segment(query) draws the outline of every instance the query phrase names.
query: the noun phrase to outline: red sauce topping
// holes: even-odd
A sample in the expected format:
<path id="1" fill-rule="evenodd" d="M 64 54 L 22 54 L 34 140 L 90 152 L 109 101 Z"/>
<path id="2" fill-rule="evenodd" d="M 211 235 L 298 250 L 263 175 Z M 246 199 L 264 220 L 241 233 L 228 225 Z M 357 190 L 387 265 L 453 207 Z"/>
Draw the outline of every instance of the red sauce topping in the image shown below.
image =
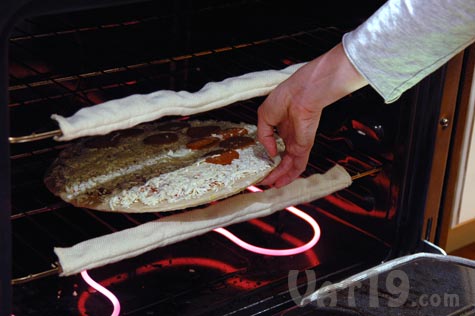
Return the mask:
<path id="1" fill-rule="evenodd" d="M 194 140 L 185 145 L 187 146 L 186 147 L 193 150 L 198 150 L 207 148 L 211 148 L 219 142 L 219 138 L 215 137 L 204 137 L 206 138 L 201 138 L 197 140 Z"/>
<path id="2" fill-rule="evenodd" d="M 247 129 L 243 128 L 235 127 L 237 128 L 229 128 L 225 130 L 220 131 L 219 134 L 222 135 L 223 139 L 225 140 L 232 137 L 239 136 L 247 135 L 248 133 Z"/>
<path id="3" fill-rule="evenodd" d="M 201 157 L 208 157 L 221 154 L 227 150 L 223 149 L 218 149 L 216 150 L 215 150 L 208 152 Z"/>
<path id="4" fill-rule="evenodd" d="M 210 163 L 223 165 L 227 165 L 231 164 L 234 159 L 238 159 L 239 158 L 239 154 L 237 151 L 233 150 L 229 150 L 223 152 L 219 154 L 214 155 L 205 159 L 206 162 Z"/>

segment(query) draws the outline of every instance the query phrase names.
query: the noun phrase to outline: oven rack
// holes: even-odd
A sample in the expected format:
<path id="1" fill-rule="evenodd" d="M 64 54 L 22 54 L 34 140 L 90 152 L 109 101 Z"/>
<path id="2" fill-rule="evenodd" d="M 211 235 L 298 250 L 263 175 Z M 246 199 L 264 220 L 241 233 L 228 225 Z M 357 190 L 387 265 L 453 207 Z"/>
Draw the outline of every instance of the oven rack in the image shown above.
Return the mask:
<path id="1" fill-rule="evenodd" d="M 27 62 L 16 60 L 16 64 L 34 74 L 41 80 L 28 82 L 20 80 L 14 73 L 10 74 L 11 84 L 8 89 L 11 96 L 10 108 L 24 107 L 43 102 L 57 104 L 58 108 L 72 106 L 67 104 L 61 104 L 61 100 L 71 98 L 83 106 L 89 106 L 97 104 L 87 95 L 97 93 L 107 95 L 107 91 L 114 89 L 127 89 L 127 85 L 134 85 L 140 82 L 146 85 L 149 93 L 155 91 L 153 82 L 163 80 L 167 75 L 156 74 L 156 67 L 164 67 L 165 72 L 187 71 L 191 69 L 181 70 L 182 66 L 186 68 L 188 64 L 192 63 L 197 65 L 192 71 L 205 79 L 201 84 L 211 81 L 216 81 L 216 77 L 223 79 L 237 74 L 266 69 L 279 69 L 291 64 L 309 60 L 320 52 L 322 52 L 322 47 L 330 47 L 335 44 L 342 32 L 336 28 L 316 28 L 316 29 L 284 35 L 196 52 L 179 56 L 169 57 L 88 72 L 64 75 L 54 75 L 42 80 L 43 74 Z M 35 131 L 22 136 L 9 136 L 10 145 L 28 142 L 34 142 L 62 135 L 58 128 L 46 131 Z M 20 47 L 22 50 L 27 48 L 21 46 L 22 40 L 27 39 L 37 41 L 52 34 L 26 34 L 24 36 L 11 39 L 11 45 Z M 229 61 L 221 61 L 224 65 L 220 67 L 213 64 L 210 59 L 216 60 L 218 55 L 236 54 L 238 58 L 231 57 Z M 270 46 L 269 50 L 276 50 L 272 58 L 253 54 L 258 50 L 263 50 L 265 46 Z M 300 46 L 313 49 L 314 56 L 305 56 L 296 52 Z M 82 87 L 83 83 L 89 81 L 99 81 L 104 80 L 104 84 L 98 84 Z M 206 74 L 200 70 L 200 64 L 213 69 L 213 73 Z M 31 97 L 26 100 L 17 99 L 15 95 L 26 94 Z M 252 62 L 248 64 L 235 61 L 244 59 Z M 40 126 L 39 130 L 45 128 Z M 116 97 L 123 97 L 127 94 Z"/>
<path id="2" fill-rule="evenodd" d="M 11 280 L 11 285 L 18 285 L 27 283 L 41 279 L 51 276 L 58 275 L 62 272 L 62 268 L 59 262 L 51 262 L 51 269 L 46 270 L 39 272 L 26 275 L 21 277 L 17 277 Z M 373 176 L 380 172 L 383 169 L 379 167 L 376 168 L 357 173 L 351 176 L 352 182 L 366 177 Z M 22 214 L 22 216 L 33 215 L 30 211 L 29 214 Z M 153 214 L 157 218 L 162 217 L 157 214 Z M 134 220 L 135 224 L 139 224 L 141 223 Z M 15 217 L 18 218 L 18 216 Z"/>
<path id="3" fill-rule="evenodd" d="M 44 243 L 53 246 L 67 246 L 89 238 L 102 235 L 136 225 L 165 216 L 164 214 L 120 214 L 121 222 L 126 221 L 117 227 L 115 223 L 116 217 L 112 217 L 113 221 L 109 223 L 109 216 L 117 216 L 110 214 L 104 214 L 86 209 L 76 210 L 47 191 L 42 182 L 43 172 L 49 167 L 60 151 L 67 147 L 68 143 L 55 144 L 56 146 L 35 150 L 12 156 L 13 177 L 17 180 L 12 187 L 13 198 L 11 219 L 14 227 L 14 240 L 18 239 L 19 247 L 36 251 L 36 247 L 45 249 L 36 254 L 41 257 L 42 267 L 50 267 L 38 273 L 31 273 L 32 269 L 22 268 L 22 262 L 15 262 L 14 266 L 19 268 L 15 276 L 22 275 L 22 277 L 13 277 L 14 284 L 19 284 L 58 273 L 60 268 L 54 261 L 54 255 L 44 255 L 52 250 L 45 246 L 38 240 L 31 244 L 27 237 L 15 235 L 16 222 L 32 225 L 48 240 Z M 354 180 L 363 180 L 343 191 L 348 193 L 338 197 L 351 200 L 354 204 L 365 204 L 367 199 L 366 192 L 372 191 L 364 187 L 373 181 L 365 178 L 379 177 L 383 168 L 388 162 L 377 155 L 356 150 L 346 141 L 339 138 L 333 139 L 331 135 L 318 133 L 314 148 L 311 153 L 311 158 L 303 177 L 316 173 L 323 173 L 337 163 L 345 167 Z M 258 104 L 257 100 L 248 100 L 232 106 L 221 108 L 205 114 L 207 119 L 215 119 L 230 118 L 234 120 L 254 121 Z M 67 230 L 79 232 L 79 240 L 72 240 L 54 237 L 57 227 L 65 224 L 73 226 Z M 76 216 L 97 222 L 99 233 L 82 233 L 82 229 L 76 223 Z M 21 192 L 32 192 L 27 200 L 21 196 Z M 61 240 L 64 244 L 58 244 L 53 240 Z M 342 143 L 334 147 L 334 141 Z M 238 106 L 240 111 L 235 111 Z"/>
<path id="4" fill-rule="evenodd" d="M 33 225 L 46 236 L 50 236 L 46 243 L 52 246 L 63 246 L 76 243 L 83 239 L 87 239 L 136 225 L 165 216 L 164 214 L 123 214 L 119 215 L 126 223 L 117 227 L 115 223 L 116 217 L 109 221 L 109 216 L 117 216 L 113 214 L 105 214 L 86 209 L 76 210 L 64 202 L 59 200 L 46 190 L 42 182 L 42 174 L 60 152 L 70 144 L 65 143 L 60 145 L 48 148 L 20 154 L 12 157 L 13 170 L 20 170 L 14 175 L 16 179 L 21 179 L 19 186 L 13 186 L 13 205 L 11 219 L 15 227 L 16 222 L 28 222 L 28 225 Z M 311 154 L 311 158 L 303 177 L 316 173 L 323 173 L 336 163 L 342 165 L 351 175 L 353 180 L 357 180 L 375 176 L 380 173 L 386 162 L 381 158 L 356 151 L 348 147 L 327 145 L 332 141 L 331 136 L 318 134 L 316 140 L 315 147 Z M 236 120 L 252 121 L 255 117 L 255 113 L 258 103 L 254 100 L 248 100 L 232 106 L 219 109 L 206 114 L 206 118 L 219 120 L 224 117 Z M 13 277 L 14 284 L 20 284 L 59 273 L 60 269 L 59 265 L 54 262 L 53 256 L 44 256 L 52 250 L 48 248 L 38 254 L 43 260 L 42 267 L 50 267 L 38 273 L 33 273 L 28 269 L 20 269 L 27 273 L 15 273 L 23 277 Z M 80 232 L 80 240 L 66 241 L 66 244 L 59 245 L 53 240 L 60 240 L 64 242 L 64 238 L 55 238 L 56 226 L 65 224 L 74 226 L 66 230 L 76 231 Z M 78 222 L 82 222 L 82 216 L 98 223 L 100 233 L 81 233 L 81 228 L 76 223 L 77 213 L 82 213 Z M 357 190 L 353 186 L 344 190 L 350 192 L 345 198 L 353 199 L 355 203 L 360 203 L 366 199 L 363 192 Z M 36 244 L 30 245 L 28 238 L 14 235 L 14 240 L 20 239 L 20 246 L 28 249 L 45 248 L 42 244 Z M 22 192 L 34 192 L 27 200 L 16 196 Z M 16 262 L 14 267 L 22 267 L 22 262 Z M 240 107 L 238 111 L 233 107 Z"/>
<path id="5" fill-rule="evenodd" d="M 98 31 L 103 29 L 120 28 L 126 28 L 135 25 L 145 24 L 162 20 L 169 20 L 177 16 L 176 7 L 173 8 L 167 7 L 165 3 L 160 3 L 160 11 L 156 10 L 151 14 L 145 9 L 146 14 L 133 6 L 129 6 L 124 10 L 114 11 L 107 8 L 107 16 L 99 15 L 101 22 L 97 23 L 93 18 L 94 23 L 80 21 L 84 19 L 83 14 L 90 16 L 90 12 L 82 13 L 80 12 L 72 13 L 68 20 L 61 19 L 54 15 L 49 16 L 32 18 L 26 18 L 25 21 L 29 24 L 39 26 L 39 32 L 34 32 L 28 31 L 24 28 L 16 26 L 10 41 L 18 41 L 29 40 L 35 38 L 44 38 L 53 37 L 64 34 L 76 34 L 81 32 Z M 189 7 L 179 7 L 180 13 L 185 16 L 197 15 L 201 14 L 210 13 L 221 10 L 233 10 L 247 4 L 253 5 L 255 2 L 251 0 L 237 0 L 233 1 L 214 2 L 210 5 L 205 3 L 204 6 L 199 7 L 199 3 L 193 5 L 193 8 Z M 275 3 L 270 2 L 272 6 Z M 102 9 L 96 9 L 97 12 Z M 265 3 L 260 4 L 265 5 Z"/>

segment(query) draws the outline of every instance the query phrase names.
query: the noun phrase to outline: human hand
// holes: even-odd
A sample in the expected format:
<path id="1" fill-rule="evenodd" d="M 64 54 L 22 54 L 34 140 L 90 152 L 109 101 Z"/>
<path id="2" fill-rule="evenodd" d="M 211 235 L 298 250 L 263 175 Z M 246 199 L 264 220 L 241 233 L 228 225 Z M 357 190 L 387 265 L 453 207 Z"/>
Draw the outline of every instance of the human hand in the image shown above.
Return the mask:
<path id="1" fill-rule="evenodd" d="M 353 66 L 347 58 L 342 45 L 338 44 L 330 51 L 306 64 L 272 91 L 258 109 L 258 138 L 272 158 L 278 154 L 274 133 L 274 127 L 284 142 L 286 147 L 280 164 L 260 183 L 264 185 L 273 185 L 280 188 L 293 181 L 305 170 L 323 109 L 328 105 L 348 94 L 366 85 L 366 81 Z"/>

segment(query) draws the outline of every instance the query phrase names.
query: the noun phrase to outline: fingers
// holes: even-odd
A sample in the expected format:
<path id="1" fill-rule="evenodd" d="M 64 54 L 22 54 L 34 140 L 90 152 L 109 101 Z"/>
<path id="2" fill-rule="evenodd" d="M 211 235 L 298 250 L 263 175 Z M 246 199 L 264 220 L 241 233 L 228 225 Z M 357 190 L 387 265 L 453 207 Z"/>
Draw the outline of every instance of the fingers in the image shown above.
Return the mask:
<path id="1" fill-rule="evenodd" d="M 271 172 L 260 184 L 264 185 L 273 186 L 279 188 L 286 185 L 290 183 L 301 175 L 301 173 L 305 170 L 308 159 L 308 155 L 298 156 L 294 156 L 290 154 L 285 154 L 281 162 L 278 167 Z"/>
<path id="2" fill-rule="evenodd" d="M 318 126 L 321 114 L 324 108 L 348 94 L 366 85 L 366 81 L 353 66 L 346 56 L 341 42 L 331 50 L 316 58 L 300 68 L 288 78 L 277 86 L 269 95 L 258 110 L 258 139 L 264 146 L 271 156 L 277 154 L 276 144 L 273 134 L 273 127 L 277 128 L 279 136 L 283 139 L 286 147 L 281 164 L 261 183 L 267 185 L 284 186 L 299 176 L 305 169 Z"/>
<path id="3" fill-rule="evenodd" d="M 274 127 L 267 121 L 268 115 L 264 114 L 265 107 L 261 106 L 258 110 L 258 126 L 257 131 L 258 141 L 263 145 L 267 152 L 271 157 L 275 157 L 278 154 L 276 141 L 274 137 Z"/>
<path id="4" fill-rule="evenodd" d="M 294 111 L 289 111 L 289 102 L 290 98 L 285 97 L 285 93 L 281 93 L 281 89 L 277 88 L 266 99 L 261 105 L 258 110 L 258 125 L 257 132 L 258 140 L 264 147 L 271 157 L 275 157 L 278 153 L 276 141 L 274 135 L 274 126 L 278 129 L 279 135 L 285 143 L 286 149 L 281 162 L 260 184 L 272 186 L 281 187 L 293 181 L 305 170 L 313 140 L 312 132 L 314 128 L 306 125 L 312 125 L 307 117 L 308 113 L 300 109 L 301 107 L 295 106 Z"/>

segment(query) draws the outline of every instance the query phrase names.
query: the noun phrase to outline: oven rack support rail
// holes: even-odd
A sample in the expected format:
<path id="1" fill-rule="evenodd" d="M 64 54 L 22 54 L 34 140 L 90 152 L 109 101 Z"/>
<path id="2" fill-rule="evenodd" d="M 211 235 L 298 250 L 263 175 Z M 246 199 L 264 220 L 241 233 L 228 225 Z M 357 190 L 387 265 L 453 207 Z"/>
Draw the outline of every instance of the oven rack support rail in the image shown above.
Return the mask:
<path id="1" fill-rule="evenodd" d="M 24 143 L 37 141 L 54 137 L 60 137 L 62 134 L 61 130 L 57 129 L 58 130 L 47 131 L 49 132 L 37 133 L 33 133 L 29 135 L 23 136 L 13 137 L 9 137 L 9 143 L 12 144 Z"/>

